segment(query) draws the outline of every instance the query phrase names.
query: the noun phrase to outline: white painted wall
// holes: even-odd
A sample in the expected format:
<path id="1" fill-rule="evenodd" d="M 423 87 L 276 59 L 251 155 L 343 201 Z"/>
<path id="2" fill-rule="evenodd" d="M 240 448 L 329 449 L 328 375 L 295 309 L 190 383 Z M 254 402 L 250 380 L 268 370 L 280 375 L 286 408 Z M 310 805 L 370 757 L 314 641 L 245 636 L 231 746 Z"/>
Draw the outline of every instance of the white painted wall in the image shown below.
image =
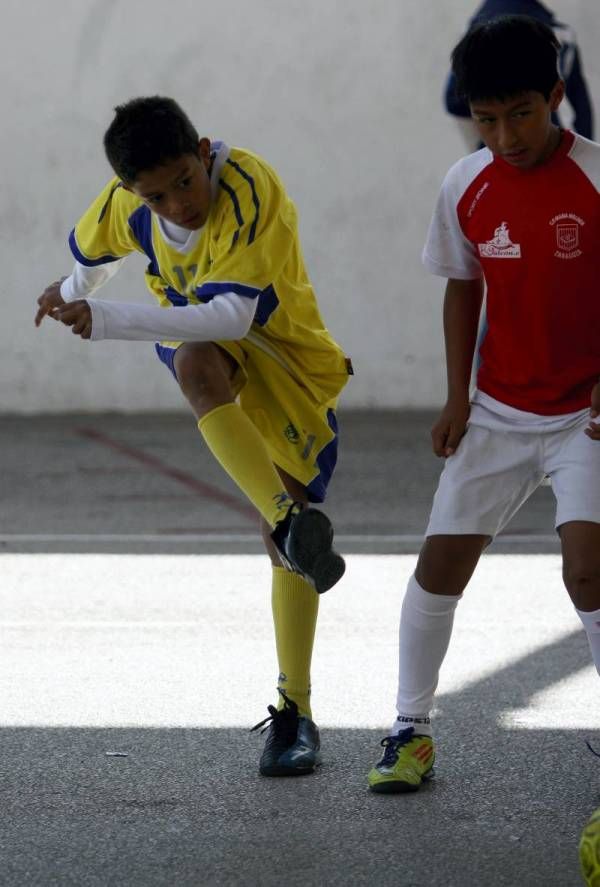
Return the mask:
<path id="1" fill-rule="evenodd" d="M 100 143 L 115 104 L 139 94 L 171 94 L 184 106 L 203 134 L 258 151 L 277 167 L 299 207 L 304 250 L 328 325 L 353 358 L 357 372 L 343 401 L 347 406 L 426 407 L 442 401 L 444 380 L 440 309 L 443 282 L 427 276 L 420 266 L 420 252 L 434 199 L 445 169 L 463 152 L 460 139 L 439 100 L 450 52 L 475 4 L 472 0 L 231 0 L 226 3 L 201 0 L 60 0 L 56 2 L 3 0 L 0 75 L 2 90 L 0 237 L 2 258 L 4 347 L 0 351 L 0 412 L 21 412 L 110 409 L 135 410 L 184 407 L 180 393 L 149 345 L 138 343 L 85 343 L 50 321 L 36 331 L 32 323 L 35 299 L 47 283 L 71 269 L 66 236 L 79 215 L 110 175 Z M 600 97 L 600 16 L 596 0 L 557 0 L 551 6 L 578 30 L 591 89 Z M 139 276 L 145 262 L 135 257 L 105 293 L 130 300 L 149 298 Z"/>

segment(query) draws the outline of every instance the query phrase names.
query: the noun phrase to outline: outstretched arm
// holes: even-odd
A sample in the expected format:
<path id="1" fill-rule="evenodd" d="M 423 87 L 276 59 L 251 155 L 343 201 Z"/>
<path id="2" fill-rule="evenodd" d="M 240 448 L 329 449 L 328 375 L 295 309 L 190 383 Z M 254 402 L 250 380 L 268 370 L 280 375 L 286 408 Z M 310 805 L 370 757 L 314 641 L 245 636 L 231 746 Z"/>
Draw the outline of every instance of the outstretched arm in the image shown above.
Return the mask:
<path id="1" fill-rule="evenodd" d="M 240 296 L 230 292 L 215 296 L 209 303 L 166 308 L 150 305 L 113 303 L 94 299 L 78 300 L 55 308 L 50 316 L 72 328 L 73 333 L 85 339 L 113 339 L 145 341 L 167 340 L 178 341 L 202 341 L 239 340 L 247 335 L 256 311 L 258 299 Z"/>

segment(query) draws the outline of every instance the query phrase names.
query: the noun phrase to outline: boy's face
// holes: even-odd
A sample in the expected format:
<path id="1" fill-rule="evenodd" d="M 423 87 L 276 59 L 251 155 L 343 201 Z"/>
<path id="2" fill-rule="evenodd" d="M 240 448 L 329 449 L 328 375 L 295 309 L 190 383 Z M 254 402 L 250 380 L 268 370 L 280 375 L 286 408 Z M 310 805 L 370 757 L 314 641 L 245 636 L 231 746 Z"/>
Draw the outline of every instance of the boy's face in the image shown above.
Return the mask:
<path id="1" fill-rule="evenodd" d="M 209 215 L 211 203 L 211 186 L 208 172 L 211 164 L 210 149 L 210 141 L 204 138 L 199 141 L 197 154 L 185 154 L 160 166 L 139 173 L 137 179 L 125 186 L 138 196 L 157 215 L 184 228 L 195 230 L 201 228 L 205 223 Z"/>
<path id="2" fill-rule="evenodd" d="M 500 156 L 511 165 L 521 169 L 529 169 L 544 163 L 552 155 L 560 140 L 560 132 L 551 120 L 551 114 L 556 111 L 564 95 L 564 82 L 559 79 L 553 89 L 548 101 L 538 91 L 528 91 L 503 101 L 493 100 L 478 100 L 470 103 L 471 114 L 483 142 L 494 154 Z"/>

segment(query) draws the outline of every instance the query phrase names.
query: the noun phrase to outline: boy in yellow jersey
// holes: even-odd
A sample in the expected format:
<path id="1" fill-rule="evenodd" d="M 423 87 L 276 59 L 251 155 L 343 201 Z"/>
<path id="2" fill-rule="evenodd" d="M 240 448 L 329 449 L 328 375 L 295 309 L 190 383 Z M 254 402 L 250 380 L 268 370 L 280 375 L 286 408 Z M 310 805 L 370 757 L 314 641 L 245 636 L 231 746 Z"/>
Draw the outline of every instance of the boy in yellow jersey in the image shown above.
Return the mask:
<path id="1" fill-rule="evenodd" d="M 65 324 L 84 339 L 160 340 L 155 346 L 159 358 L 169 367 L 195 414 L 201 435 L 218 461 L 260 513 L 263 537 L 273 565 L 272 603 L 279 668 L 279 707 L 269 706 L 268 734 L 259 769 L 267 777 L 311 773 L 321 757 L 319 735 L 310 710 L 310 666 L 320 593 L 333 586 L 344 574 L 344 561 L 332 547 L 333 531 L 327 516 L 307 504 L 322 501 L 337 458 L 336 402 L 352 368 L 323 324 L 301 254 L 295 207 L 273 169 L 255 154 L 200 137 L 187 116 L 172 99 L 155 96 L 134 99 L 118 108 L 104 138 L 105 152 L 116 175 L 86 211 L 69 237 L 76 263 L 71 276 L 49 285 L 38 300 L 37 326 L 46 315 Z M 144 252 L 150 260 L 144 278 L 158 305 L 112 303 L 89 297 L 116 272 L 129 253 Z"/>

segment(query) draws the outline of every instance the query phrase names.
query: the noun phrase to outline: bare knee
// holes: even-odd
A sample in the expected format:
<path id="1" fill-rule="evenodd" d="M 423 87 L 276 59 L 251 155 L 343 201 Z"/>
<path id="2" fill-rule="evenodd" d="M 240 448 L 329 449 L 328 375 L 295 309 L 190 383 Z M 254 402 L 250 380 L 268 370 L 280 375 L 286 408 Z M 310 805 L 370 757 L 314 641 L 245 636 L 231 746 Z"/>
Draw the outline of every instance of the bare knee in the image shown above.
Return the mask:
<path id="1" fill-rule="evenodd" d="M 234 400 L 231 381 L 235 366 L 233 360 L 212 343 L 187 343 L 179 347 L 175 357 L 175 369 L 180 388 L 199 418 L 216 407 Z"/>
<path id="2" fill-rule="evenodd" d="M 571 561 L 563 563 L 563 580 L 572 601 L 576 608 L 583 611 L 593 611 L 600 608 L 600 563 L 589 563 L 582 561 Z"/>
<path id="3" fill-rule="evenodd" d="M 592 611 L 600 609 L 600 526 L 595 522 L 575 521 L 563 524 L 559 529 L 563 554 L 563 581 L 576 608 L 585 611 Z"/>
<path id="4" fill-rule="evenodd" d="M 421 586 L 430 593 L 455 596 L 463 592 L 474 571 L 482 552 L 491 539 L 487 535 L 447 535 L 431 536 L 427 538 L 421 550 L 414 575 Z"/>

